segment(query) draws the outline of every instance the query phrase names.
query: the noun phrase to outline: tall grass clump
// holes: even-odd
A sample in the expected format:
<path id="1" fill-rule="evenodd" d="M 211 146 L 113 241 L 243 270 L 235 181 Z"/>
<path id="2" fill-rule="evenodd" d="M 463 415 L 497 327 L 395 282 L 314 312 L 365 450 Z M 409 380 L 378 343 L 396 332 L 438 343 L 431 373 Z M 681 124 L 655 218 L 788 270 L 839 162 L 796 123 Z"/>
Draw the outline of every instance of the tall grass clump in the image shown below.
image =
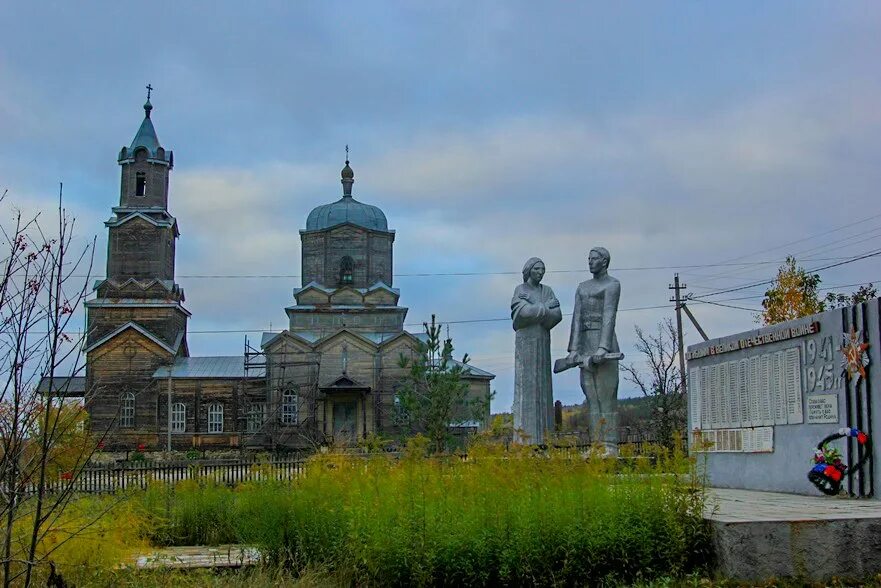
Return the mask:
<path id="1" fill-rule="evenodd" d="M 152 523 L 145 531 L 153 545 L 215 545 L 235 542 L 237 538 L 234 513 L 236 503 L 233 489 L 206 479 L 181 481 L 176 488 L 170 488 L 163 484 L 152 485 L 143 496 L 143 504 L 151 515 Z"/>
<path id="2" fill-rule="evenodd" d="M 334 455 L 315 456 L 308 464 L 304 475 L 291 484 L 271 483 L 243 485 L 234 491 L 215 488 L 197 498 L 206 488 L 179 487 L 174 495 L 172 515 L 168 522 L 168 536 L 194 543 L 209 543 L 227 539 L 258 546 L 269 561 L 292 570 L 326 569 L 359 583 L 386 585 L 468 584 L 473 585 L 581 585 L 607 579 L 622 581 L 684 575 L 698 569 L 708 554 L 708 534 L 702 518 L 703 493 L 686 458 L 661 452 L 653 458 L 610 460 L 561 451 L 545 453 L 475 447 L 465 461 L 457 457 L 428 458 L 413 454 L 398 460 L 379 455 L 367 459 Z M 215 521 L 210 526 L 196 518 Z"/>

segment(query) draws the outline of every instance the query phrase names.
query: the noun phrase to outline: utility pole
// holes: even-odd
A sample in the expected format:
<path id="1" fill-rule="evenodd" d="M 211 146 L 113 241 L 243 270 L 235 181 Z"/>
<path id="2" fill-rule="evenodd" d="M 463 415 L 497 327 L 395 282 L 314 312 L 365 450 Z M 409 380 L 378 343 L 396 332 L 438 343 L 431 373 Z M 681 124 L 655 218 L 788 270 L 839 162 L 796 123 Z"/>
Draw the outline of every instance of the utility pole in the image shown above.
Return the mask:
<path id="1" fill-rule="evenodd" d="M 167 452 L 170 454 L 172 450 L 172 367 L 173 363 L 168 367 L 167 392 Z"/>
<path id="2" fill-rule="evenodd" d="M 678 347 L 681 387 L 682 394 L 687 394 L 684 348 L 682 317 L 682 310 L 683 304 L 682 302 L 681 291 L 686 288 L 686 284 L 680 284 L 678 273 L 674 274 L 674 283 L 668 288 L 675 291 L 675 296 L 670 299 L 675 304 L 677 323 L 677 329 Z"/>

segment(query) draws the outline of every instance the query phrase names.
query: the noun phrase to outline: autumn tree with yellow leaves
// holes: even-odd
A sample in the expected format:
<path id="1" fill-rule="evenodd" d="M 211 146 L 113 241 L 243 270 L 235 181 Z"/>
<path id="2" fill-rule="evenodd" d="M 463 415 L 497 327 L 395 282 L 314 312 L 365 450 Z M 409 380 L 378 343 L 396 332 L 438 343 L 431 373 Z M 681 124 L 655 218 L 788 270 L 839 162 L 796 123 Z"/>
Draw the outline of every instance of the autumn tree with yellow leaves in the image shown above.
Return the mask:
<path id="1" fill-rule="evenodd" d="M 765 325 L 770 325 L 822 312 L 825 308 L 824 301 L 818 297 L 818 288 L 821 281 L 819 274 L 812 274 L 797 264 L 796 259 L 792 256 L 788 256 L 783 264 L 778 270 L 777 277 L 772 287 L 766 291 L 762 304 L 763 310 L 757 317 L 757 321 Z"/>
<path id="2" fill-rule="evenodd" d="M 770 325 L 807 316 L 829 310 L 862 303 L 877 297 L 877 288 L 871 283 L 862 285 L 850 294 L 834 292 L 827 293 L 826 297 L 821 299 L 818 294 L 821 277 L 817 274 L 812 274 L 798 265 L 793 256 L 788 256 L 778 271 L 777 277 L 772 288 L 766 291 L 762 306 L 764 310 L 755 319 L 764 325 Z"/>

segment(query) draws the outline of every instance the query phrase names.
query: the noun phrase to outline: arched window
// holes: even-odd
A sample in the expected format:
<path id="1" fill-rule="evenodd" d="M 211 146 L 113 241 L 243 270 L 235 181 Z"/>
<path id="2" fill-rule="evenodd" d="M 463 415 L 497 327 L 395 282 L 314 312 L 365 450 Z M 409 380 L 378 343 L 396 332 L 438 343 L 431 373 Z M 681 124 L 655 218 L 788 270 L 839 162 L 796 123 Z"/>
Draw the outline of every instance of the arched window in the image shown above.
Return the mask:
<path id="1" fill-rule="evenodd" d="M 172 433 L 182 433 L 186 431 L 186 405 L 183 403 L 175 403 L 172 405 L 171 426 Z"/>
<path id="2" fill-rule="evenodd" d="M 264 411 L 264 403 L 251 403 L 247 415 L 247 433 L 258 433 L 262 428 L 265 420 Z"/>
<path id="3" fill-rule="evenodd" d="M 121 395 L 120 403 L 119 427 L 129 428 L 134 427 L 135 419 L 135 396 L 133 392 L 126 392 Z"/>
<path id="4" fill-rule="evenodd" d="M 351 285 L 353 281 L 354 259 L 347 255 L 342 257 L 340 264 L 340 268 L 339 281 L 340 285 Z"/>
<path id="5" fill-rule="evenodd" d="M 298 408 L 298 398 L 296 392 L 290 389 L 283 391 L 281 409 L 281 423 L 288 425 L 293 425 L 297 424 Z"/>
<path id="6" fill-rule="evenodd" d="M 146 174 L 143 172 L 136 172 L 136 190 L 135 195 L 141 197 L 146 196 Z"/>
<path id="7" fill-rule="evenodd" d="M 208 433 L 218 433 L 223 432 L 223 407 L 220 403 L 209 404 L 208 411 Z"/>

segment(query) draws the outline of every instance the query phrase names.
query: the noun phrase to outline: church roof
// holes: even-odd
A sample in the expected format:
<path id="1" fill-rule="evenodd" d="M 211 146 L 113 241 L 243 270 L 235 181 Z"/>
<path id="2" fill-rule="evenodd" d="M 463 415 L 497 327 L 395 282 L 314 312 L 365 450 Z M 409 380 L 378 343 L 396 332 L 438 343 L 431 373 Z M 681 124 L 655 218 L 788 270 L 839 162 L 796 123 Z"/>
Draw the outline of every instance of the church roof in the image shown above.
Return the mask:
<path id="1" fill-rule="evenodd" d="M 372 230 L 388 231 L 387 219 L 384 214 L 378 207 L 360 202 L 351 197 L 344 197 L 335 202 L 319 206 L 312 210 L 307 218 L 306 231 L 327 229 L 342 224 L 349 223 Z"/>
<path id="2" fill-rule="evenodd" d="M 88 353 L 104 344 L 129 329 L 133 329 L 159 346 L 170 353 L 175 354 L 183 341 L 183 330 L 179 333 L 177 339 L 174 344 L 170 346 L 169 344 L 156 334 L 152 333 L 142 326 L 130 320 L 116 329 L 90 344 L 83 349 L 83 353 Z"/>
<path id="3" fill-rule="evenodd" d="M 476 367 L 470 364 L 464 364 L 463 362 L 456 360 L 450 360 L 453 364 L 463 368 L 463 371 L 470 376 L 480 379 L 494 379 L 496 375 Z"/>
<path id="4" fill-rule="evenodd" d="M 245 370 L 245 356 L 233 356 L 181 357 L 176 358 L 171 368 L 171 378 L 216 379 L 240 379 L 248 377 L 262 377 L 266 374 L 263 368 Z M 153 378 L 167 378 L 169 374 L 168 366 L 161 366 L 153 374 Z"/>
<path id="5" fill-rule="evenodd" d="M 54 395 L 64 397 L 80 397 L 84 395 L 86 390 L 86 376 L 76 376 L 56 377 L 53 379 L 45 375 L 38 384 L 37 391 L 42 394 L 51 393 Z M 50 390 L 50 379 L 52 385 Z"/>
<path id="6" fill-rule="evenodd" d="M 150 113 L 152 106 L 148 100 L 144 105 L 145 113 L 145 117 L 129 148 L 133 152 L 139 147 L 143 147 L 147 148 L 151 156 L 155 157 L 160 145 L 154 126 L 150 117 Z"/>
<path id="7" fill-rule="evenodd" d="M 386 217 L 378 207 L 360 202 L 354 199 L 351 194 L 354 174 L 347 160 L 341 174 L 344 191 L 343 197 L 335 202 L 319 206 L 312 210 L 307 218 L 306 231 L 321 230 L 348 223 L 368 229 L 388 232 L 388 225 Z"/>
<path id="8" fill-rule="evenodd" d="M 306 331 L 297 331 L 292 334 L 288 331 L 278 332 L 262 332 L 261 347 L 265 349 L 269 344 L 284 333 L 288 333 L 296 336 L 313 346 L 320 341 L 334 337 L 343 331 L 356 335 L 378 346 L 404 335 L 416 338 L 424 343 L 428 338 L 424 332 L 412 333 L 405 331 L 381 332 L 350 331 L 344 328 L 330 332 Z M 495 374 L 451 358 L 449 365 L 461 367 L 466 378 L 491 380 L 495 378 Z"/>
<path id="9" fill-rule="evenodd" d="M 172 158 L 170 151 L 167 155 L 161 146 L 154 126 L 150 115 L 153 107 L 148 98 L 144 106 L 145 116 L 131 144 L 128 148 L 123 147 L 118 158 L 120 162 L 133 158 L 136 151 L 142 148 L 147 150 L 149 159 L 163 161 L 171 164 Z"/>

